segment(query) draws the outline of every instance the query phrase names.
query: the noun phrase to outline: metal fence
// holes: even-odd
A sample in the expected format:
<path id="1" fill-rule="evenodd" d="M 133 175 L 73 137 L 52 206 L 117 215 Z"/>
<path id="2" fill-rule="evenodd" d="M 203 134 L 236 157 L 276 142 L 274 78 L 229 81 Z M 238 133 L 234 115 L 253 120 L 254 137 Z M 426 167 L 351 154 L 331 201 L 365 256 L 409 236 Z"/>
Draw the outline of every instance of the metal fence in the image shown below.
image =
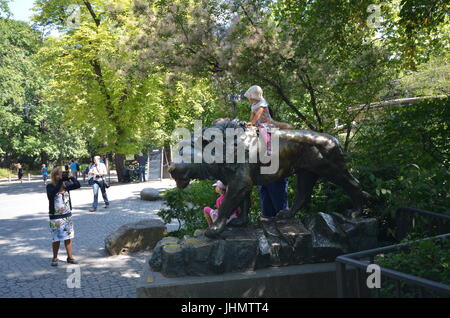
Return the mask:
<path id="1" fill-rule="evenodd" d="M 366 270 L 370 264 L 374 264 L 376 256 L 383 254 L 408 250 L 412 244 L 429 240 L 446 240 L 450 239 L 450 217 L 445 215 L 417 209 L 402 207 L 396 211 L 396 218 L 397 226 L 396 237 L 401 240 L 412 230 L 426 231 L 427 234 L 433 231 L 448 233 L 379 248 L 343 255 L 336 258 L 336 268 L 338 297 L 380 297 L 380 288 L 368 289 L 363 278 L 367 276 Z M 401 297 L 403 289 L 402 285 L 406 285 L 419 297 L 424 297 L 437 296 L 450 297 L 450 286 L 380 266 L 381 281 L 391 281 L 394 283 L 397 296 Z M 355 275 L 354 283 L 351 284 L 348 275 Z M 349 268 L 353 269 L 350 274 Z"/>

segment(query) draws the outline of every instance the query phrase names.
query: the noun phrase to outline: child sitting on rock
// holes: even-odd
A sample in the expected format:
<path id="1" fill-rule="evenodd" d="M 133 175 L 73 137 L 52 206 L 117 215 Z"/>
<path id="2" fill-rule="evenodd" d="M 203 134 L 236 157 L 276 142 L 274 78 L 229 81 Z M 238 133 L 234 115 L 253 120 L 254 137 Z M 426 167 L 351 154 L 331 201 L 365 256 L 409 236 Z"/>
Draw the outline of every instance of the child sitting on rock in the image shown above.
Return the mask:
<path id="1" fill-rule="evenodd" d="M 210 206 L 204 207 L 204 214 L 207 221 L 209 227 L 218 219 L 219 215 L 218 210 L 224 198 L 227 188 L 219 179 L 213 186 L 215 186 L 215 189 L 216 193 L 220 194 L 216 201 L 216 209 L 212 209 Z M 232 219 L 237 218 L 240 212 L 237 208 L 232 214 L 228 220 L 227 225 Z"/>

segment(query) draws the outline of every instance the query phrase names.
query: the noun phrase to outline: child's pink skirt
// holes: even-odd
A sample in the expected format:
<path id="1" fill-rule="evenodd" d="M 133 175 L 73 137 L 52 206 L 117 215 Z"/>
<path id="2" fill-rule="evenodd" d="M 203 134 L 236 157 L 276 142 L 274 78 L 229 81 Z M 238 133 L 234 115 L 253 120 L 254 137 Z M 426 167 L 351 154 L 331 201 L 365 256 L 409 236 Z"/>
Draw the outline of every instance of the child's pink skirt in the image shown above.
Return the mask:
<path id="1" fill-rule="evenodd" d="M 265 142 L 266 147 L 266 151 L 267 155 L 271 155 L 271 139 L 270 126 L 262 123 L 258 125 L 259 131 L 261 136 Z"/>
<path id="2" fill-rule="evenodd" d="M 209 207 L 205 207 L 204 209 L 204 213 L 210 216 L 213 223 L 218 219 L 219 215 L 218 210 L 215 210 Z M 227 221 L 227 225 L 232 219 L 237 218 L 237 216 L 236 212 L 234 212 Z"/>

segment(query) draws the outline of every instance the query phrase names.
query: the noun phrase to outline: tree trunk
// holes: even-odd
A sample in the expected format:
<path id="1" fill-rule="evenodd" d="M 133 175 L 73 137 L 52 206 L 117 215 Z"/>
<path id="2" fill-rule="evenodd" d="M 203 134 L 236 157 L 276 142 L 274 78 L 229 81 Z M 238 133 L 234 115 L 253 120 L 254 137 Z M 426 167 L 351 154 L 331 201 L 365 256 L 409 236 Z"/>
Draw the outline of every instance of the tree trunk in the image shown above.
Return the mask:
<path id="1" fill-rule="evenodd" d="M 118 179 L 119 182 L 124 182 L 124 175 L 125 165 L 124 167 L 125 155 L 123 154 L 118 154 L 116 153 L 114 157 L 115 161 L 115 165 Z"/>

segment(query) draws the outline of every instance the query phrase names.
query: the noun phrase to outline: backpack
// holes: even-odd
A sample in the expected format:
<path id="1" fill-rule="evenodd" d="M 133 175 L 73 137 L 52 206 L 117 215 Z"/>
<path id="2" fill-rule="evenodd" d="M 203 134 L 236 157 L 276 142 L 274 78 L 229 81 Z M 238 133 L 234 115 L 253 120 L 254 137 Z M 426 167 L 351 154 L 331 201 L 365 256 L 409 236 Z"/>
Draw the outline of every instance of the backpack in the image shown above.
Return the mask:
<path id="1" fill-rule="evenodd" d="M 79 171 L 80 171 L 80 167 L 79 163 L 76 163 L 76 170 Z"/>

